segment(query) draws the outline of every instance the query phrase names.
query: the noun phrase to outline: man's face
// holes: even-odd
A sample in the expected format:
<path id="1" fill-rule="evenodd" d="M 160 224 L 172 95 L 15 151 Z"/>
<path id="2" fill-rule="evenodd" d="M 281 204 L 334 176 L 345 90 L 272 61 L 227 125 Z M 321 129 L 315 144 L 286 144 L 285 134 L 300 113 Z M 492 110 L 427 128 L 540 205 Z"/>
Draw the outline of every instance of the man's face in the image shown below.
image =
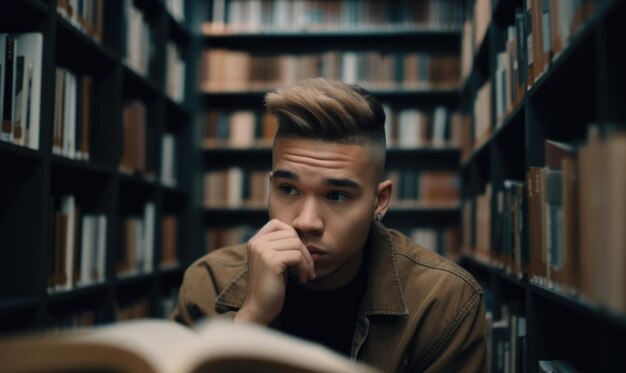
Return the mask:
<path id="1" fill-rule="evenodd" d="M 277 141 L 273 150 L 273 166 L 268 204 L 270 218 L 275 218 L 292 226 L 297 232 L 314 259 L 317 278 L 306 286 L 313 288 L 326 289 L 336 288 L 344 285 L 354 277 L 360 267 L 363 247 L 367 238 L 374 213 L 376 184 L 375 179 L 376 162 L 368 156 L 368 146 L 340 144 L 318 140 L 281 138 Z"/>

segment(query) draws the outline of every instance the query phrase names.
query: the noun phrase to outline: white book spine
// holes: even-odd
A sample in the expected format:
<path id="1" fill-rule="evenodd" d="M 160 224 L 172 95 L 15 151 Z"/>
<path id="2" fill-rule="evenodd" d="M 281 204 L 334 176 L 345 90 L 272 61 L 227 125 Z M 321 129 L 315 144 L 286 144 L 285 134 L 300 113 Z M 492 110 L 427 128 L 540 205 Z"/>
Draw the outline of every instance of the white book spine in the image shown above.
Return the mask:
<path id="1" fill-rule="evenodd" d="M 63 135 L 62 156 L 69 157 L 70 152 L 69 150 L 73 145 L 69 135 L 71 122 L 70 115 L 71 107 L 71 78 L 74 74 L 68 70 L 65 70 L 64 79 L 64 88 L 63 111 L 63 121 L 62 125 L 63 131 Z"/>
<path id="2" fill-rule="evenodd" d="M 70 140 L 69 154 L 69 158 L 73 159 L 77 159 L 77 151 L 76 132 L 77 120 L 76 116 L 77 96 L 77 78 L 76 74 L 72 73 L 71 75 L 70 98 L 70 109 L 69 116 L 70 124 L 69 129 L 70 131 L 68 136 Z"/>
<path id="3" fill-rule="evenodd" d="M 105 269 L 106 267 L 106 253 L 107 231 L 107 219 L 105 215 L 99 215 L 97 223 L 98 223 L 97 228 L 97 246 L 96 265 L 98 276 L 97 281 L 104 281 L 106 277 Z"/>
<path id="4" fill-rule="evenodd" d="M 92 277 L 94 249 L 94 224 L 95 220 L 94 216 L 88 215 L 84 215 L 82 219 L 81 255 L 80 280 L 80 285 L 83 286 L 89 285 L 92 281 Z"/>
<path id="5" fill-rule="evenodd" d="M 67 221 L 66 233 L 65 258 L 65 267 L 66 283 L 61 285 L 61 290 L 69 290 L 72 288 L 73 268 L 74 240 L 75 218 L 75 205 L 76 207 L 75 198 L 73 195 L 62 196 L 62 213 L 66 214 L 68 218 Z"/>
<path id="6" fill-rule="evenodd" d="M 154 203 L 150 202 L 146 204 L 144 214 L 143 242 L 144 246 L 143 253 L 143 271 L 148 273 L 153 271 L 154 238 L 155 230 L 156 213 L 156 209 Z"/>
<path id="7" fill-rule="evenodd" d="M 342 56 L 342 79 L 345 83 L 352 84 L 357 83 L 357 60 L 358 60 L 356 52 L 344 52 Z"/>
<path id="8" fill-rule="evenodd" d="M 227 175 L 227 207 L 239 207 L 242 205 L 243 183 L 243 170 L 238 167 L 233 167 L 228 170 Z"/>
<path id="9" fill-rule="evenodd" d="M 255 120 L 256 120 L 254 112 L 248 110 L 234 111 L 230 117 L 230 137 L 229 142 L 232 147 L 249 147 L 254 144 Z"/>
<path id="10" fill-rule="evenodd" d="M 435 110 L 433 114 L 433 120 L 432 137 L 431 139 L 433 147 L 443 147 L 445 144 L 445 133 L 447 122 L 447 117 L 448 113 L 445 107 L 439 105 Z"/>

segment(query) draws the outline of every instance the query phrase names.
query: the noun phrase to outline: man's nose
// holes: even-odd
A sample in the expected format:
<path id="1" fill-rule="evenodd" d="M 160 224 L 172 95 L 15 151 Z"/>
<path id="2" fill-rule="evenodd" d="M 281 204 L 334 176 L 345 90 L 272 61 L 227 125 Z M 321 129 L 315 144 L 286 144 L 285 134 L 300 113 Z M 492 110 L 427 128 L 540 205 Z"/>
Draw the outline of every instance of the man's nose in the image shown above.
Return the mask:
<path id="1" fill-rule="evenodd" d="M 292 223 L 292 226 L 300 233 L 306 234 L 309 233 L 320 233 L 323 231 L 324 225 L 319 209 L 317 201 L 313 198 L 308 198 L 303 201 L 300 209 Z"/>

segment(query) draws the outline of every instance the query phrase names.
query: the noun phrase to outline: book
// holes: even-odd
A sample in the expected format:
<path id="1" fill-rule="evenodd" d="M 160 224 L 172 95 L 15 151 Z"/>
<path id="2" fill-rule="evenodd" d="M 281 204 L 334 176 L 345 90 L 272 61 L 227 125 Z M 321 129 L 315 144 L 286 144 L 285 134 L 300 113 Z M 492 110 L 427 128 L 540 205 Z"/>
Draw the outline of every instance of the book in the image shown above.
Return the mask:
<path id="1" fill-rule="evenodd" d="M 238 324 L 217 321 L 200 323 L 192 329 L 167 320 L 143 319 L 92 328 L 84 328 L 67 332 L 17 337 L 0 341 L 0 360 L 5 371 L 33 371 L 44 372 L 67 371 L 130 371 L 153 372 L 217 372 L 230 371 L 263 372 L 271 371 L 280 372 L 294 371 L 311 373 L 334 372 L 376 373 L 376 369 L 350 360 L 324 347 L 253 324 Z"/>
<path id="2" fill-rule="evenodd" d="M 16 60 L 15 55 L 18 43 L 15 39 L 14 35 L 8 34 L 2 34 L 0 37 L 0 50 L 2 50 L 0 57 L 4 66 L 1 84 L 3 93 L 2 96 L 2 105 L 0 108 L 0 118 L 1 122 L 0 140 L 12 142 L 13 134 L 13 103 L 15 95 L 16 65 Z"/>
<path id="3" fill-rule="evenodd" d="M 538 373 L 575 373 L 579 372 L 570 362 L 563 360 L 540 360 L 538 364 Z"/>
<path id="4" fill-rule="evenodd" d="M 41 85 L 43 42 L 43 34 L 36 32 L 28 32 L 30 33 L 17 34 L 16 39 L 19 43 L 19 47 L 18 55 L 24 57 L 23 95 L 21 101 L 20 129 L 21 131 L 18 144 L 27 146 L 33 149 L 39 149 L 39 114 L 41 98 Z"/>

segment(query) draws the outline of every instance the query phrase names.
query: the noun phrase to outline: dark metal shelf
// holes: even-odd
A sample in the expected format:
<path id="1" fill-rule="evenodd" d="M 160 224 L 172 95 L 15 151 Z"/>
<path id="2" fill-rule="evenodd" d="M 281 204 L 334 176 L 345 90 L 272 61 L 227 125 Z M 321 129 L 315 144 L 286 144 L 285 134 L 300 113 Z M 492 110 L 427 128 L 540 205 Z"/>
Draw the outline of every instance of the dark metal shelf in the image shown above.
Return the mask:
<path id="1" fill-rule="evenodd" d="M 464 256 L 459 260 L 460 265 L 477 270 L 484 273 L 487 273 L 522 289 L 528 289 L 531 294 L 539 297 L 544 300 L 566 308 L 580 315 L 597 319 L 606 320 L 616 327 L 626 330 L 626 315 L 617 314 L 603 307 L 586 302 L 578 297 L 567 295 L 559 292 L 530 282 L 527 277 L 519 279 L 508 273 L 502 268 L 495 267 L 491 265 L 478 260 L 470 256 Z"/>
<path id="2" fill-rule="evenodd" d="M 66 66 L 77 72 L 85 72 L 94 75 L 100 74 L 103 69 L 112 68 L 119 58 L 110 48 L 101 42 L 97 41 L 89 35 L 83 32 L 73 25 L 66 19 L 61 16 L 57 16 L 57 38 L 63 42 L 57 44 L 57 63 L 63 66 Z M 75 58 L 77 51 L 80 51 L 80 59 Z"/>
<path id="3" fill-rule="evenodd" d="M 99 175 L 104 177 L 111 176 L 116 172 L 113 167 L 102 164 L 96 163 L 89 161 L 71 159 L 69 158 L 57 155 L 52 155 L 52 166 L 59 168 L 64 168 L 69 170 L 78 172 L 82 172 L 94 175 Z"/>
<path id="4" fill-rule="evenodd" d="M 150 76 L 143 76 L 141 75 L 128 65 L 122 62 L 125 79 L 124 80 L 124 92 L 131 97 L 152 98 L 158 97 L 161 93 L 161 89 L 158 83 Z"/>
<path id="5" fill-rule="evenodd" d="M 370 49 L 374 46 L 378 49 L 398 49 L 408 50 L 423 49 L 456 52 L 457 54 L 461 38 L 461 32 L 459 28 L 450 29 L 382 28 L 380 29 L 315 30 L 297 30 L 287 31 L 283 30 L 271 31 L 207 34 L 203 35 L 204 43 L 212 47 L 221 46 L 231 48 L 240 48 L 277 51 L 294 50 L 322 50 L 332 48 L 347 48 L 363 50 Z"/>
<path id="6" fill-rule="evenodd" d="M 106 281 L 82 287 L 72 288 L 74 289 L 63 291 L 55 291 L 47 294 L 47 303 L 58 303 L 63 302 L 72 301 L 78 298 L 82 298 L 90 296 L 93 296 L 106 291 L 109 290 L 110 286 Z"/>
<path id="7" fill-rule="evenodd" d="M 42 159 L 42 152 L 38 150 L 34 150 L 28 147 L 16 145 L 10 142 L 0 141 L 0 154 L 5 154 L 1 157 L 4 158 L 8 155 L 22 158 L 27 159 L 38 160 Z"/>
<path id="8" fill-rule="evenodd" d="M 41 305 L 41 301 L 37 298 L 23 297 L 13 297 L 9 298 L 0 298 L 0 316 L 5 315 L 21 312 L 28 309 L 33 309 L 38 307 Z"/>
<path id="9" fill-rule="evenodd" d="M 50 6 L 42 1 L 36 0 L 22 0 L 18 1 L 0 1 L 0 23 L 2 26 L 2 32 L 23 32 L 24 30 L 35 31 L 43 20 L 47 17 L 50 10 Z"/>

